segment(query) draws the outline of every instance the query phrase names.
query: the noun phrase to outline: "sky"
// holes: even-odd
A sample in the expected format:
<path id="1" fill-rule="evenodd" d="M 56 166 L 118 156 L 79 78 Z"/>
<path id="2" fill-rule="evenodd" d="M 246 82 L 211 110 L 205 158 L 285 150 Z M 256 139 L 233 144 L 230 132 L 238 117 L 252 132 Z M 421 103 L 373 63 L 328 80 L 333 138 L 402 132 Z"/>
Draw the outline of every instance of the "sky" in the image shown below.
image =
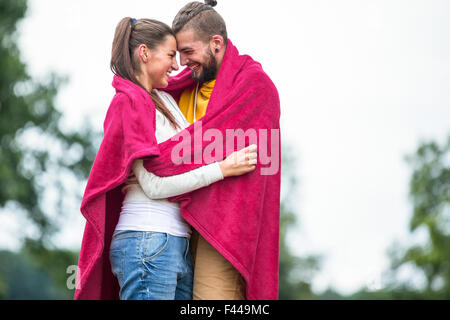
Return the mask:
<path id="1" fill-rule="evenodd" d="M 281 129 L 282 143 L 295 154 L 299 186 L 293 206 L 300 224 L 290 233 L 289 242 L 294 252 L 299 255 L 318 254 L 324 257 L 321 272 L 314 278 L 313 287 L 317 292 L 332 287 L 343 293 L 350 293 L 363 286 L 374 288 L 381 285 L 381 273 L 388 268 L 387 250 L 396 240 L 406 245 L 423 238 L 423 234 L 409 235 L 408 224 L 412 211 L 408 195 L 408 185 L 411 171 L 403 157 L 413 153 L 421 141 L 435 140 L 442 143 L 450 132 L 450 18 L 450 1 L 378 0 L 251 1 L 219 0 L 216 9 L 226 21 L 229 37 L 243 54 L 248 54 L 260 62 L 279 90 L 281 105 Z M 101 130 L 104 117 L 114 92 L 111 86 L 112 74 L 109 68 L 111 45 L 115 27 L 122 17 L 153 18 L 171 24 L 173 18 L 186 1 L 110 1 L 31 0 L 27 17 L 20 25 L 20 45 L 23 59 L 33 77 L 44 78 L 52 71 L 68 77 L 69 81 L 59 92 L 57 106 L 64 114 L 64 127 L 77 129 L 87 116 L 96 129 Z M 80 247 L 84 223 L 77 203 L 71 203 L 56 243 L 76 250 Z M 24 221 L 17 214 L 7 213 L 2 215 L 1 246 L 12 248 L 18 244 L 16 235 L 22 229 Z"/>

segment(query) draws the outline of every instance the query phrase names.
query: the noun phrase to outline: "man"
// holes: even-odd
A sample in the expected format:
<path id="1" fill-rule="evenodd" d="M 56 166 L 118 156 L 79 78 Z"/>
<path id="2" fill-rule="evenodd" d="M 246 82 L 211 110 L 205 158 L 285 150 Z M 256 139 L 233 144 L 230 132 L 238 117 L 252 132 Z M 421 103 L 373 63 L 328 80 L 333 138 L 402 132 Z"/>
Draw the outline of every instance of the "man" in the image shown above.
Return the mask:
<path id="1" fill-rule="evenodd" d="M 190 2 L 180 10 L 174 19 L 172 27 L 176 35 L 178 50 L 180 54 L 180 63 L 192 70 L 191 77 L 196 81 L 196 85 L 185 90 L 179 100 L 179 106 L 186 118 L 191 124 L 203 118 L 207 111 L 210 98 L 215 86 L 216 80 L 226 53 L 228 41 L 226 26 L 224 20 L 212 7 L 217 3 L 209 1 L 210 5 L 198 2 Z M 194 300 L 241 300 L 246 299 L 246 284 L 240 272 L 199 233 L 193 230 L 191 241 L 191 246 L 194 264 L 194 290 L 193 294 Z M 273 259 L 278 260 L 278 252 L 273 252 Z M 273 241 L 278 242 L 277 238 L 273 236 Z M 273 110 L 275 118 L 277 110 Z"/>

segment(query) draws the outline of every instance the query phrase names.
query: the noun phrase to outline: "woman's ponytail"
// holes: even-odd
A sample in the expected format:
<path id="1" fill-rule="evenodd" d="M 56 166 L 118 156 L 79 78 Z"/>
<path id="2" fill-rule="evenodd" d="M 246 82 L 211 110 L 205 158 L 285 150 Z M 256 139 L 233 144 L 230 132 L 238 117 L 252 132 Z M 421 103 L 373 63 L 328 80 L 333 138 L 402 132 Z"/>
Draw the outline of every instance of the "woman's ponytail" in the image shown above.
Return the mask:
<path id="1" fill-rule="evenodd" d="M 115 32 L 112 48 L 112 53 L 110 67 L 113 73 L 123 78 L 136 83 L 136 79 L 132 57 L 132 52 L 130 46 L 130 39 L 134 24 L 136 20 L 130 17 L 126 17 L 121 20 L 117 26 Z"/>

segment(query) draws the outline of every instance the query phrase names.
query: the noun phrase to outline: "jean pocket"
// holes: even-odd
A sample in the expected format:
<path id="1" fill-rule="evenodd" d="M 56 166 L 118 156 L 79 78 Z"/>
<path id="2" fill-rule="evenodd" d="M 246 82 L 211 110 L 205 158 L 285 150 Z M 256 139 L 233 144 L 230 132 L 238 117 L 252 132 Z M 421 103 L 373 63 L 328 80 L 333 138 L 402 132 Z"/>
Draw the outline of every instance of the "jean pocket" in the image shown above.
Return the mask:
<path id="1" fill-rule="evenodd" d="M 119 282 L 120 285 L 122 286 L 124 274 L 124 270 L 125 266 L 124 267 L 125 259 L 125 249 L 122 249 L 118 250 L 110 250 L 110 260 L 112 272 L 117 278 Z"/>
<path id="2" fill-rule="evenodd" d="M 169 237 L 167 233 L 153 232 L 148 234 L 148 236 L 143 239 L 142 258 L 143 262 L 149 261 L 155 258 L 164 252 L 167 247 L 169 243 Z"/>

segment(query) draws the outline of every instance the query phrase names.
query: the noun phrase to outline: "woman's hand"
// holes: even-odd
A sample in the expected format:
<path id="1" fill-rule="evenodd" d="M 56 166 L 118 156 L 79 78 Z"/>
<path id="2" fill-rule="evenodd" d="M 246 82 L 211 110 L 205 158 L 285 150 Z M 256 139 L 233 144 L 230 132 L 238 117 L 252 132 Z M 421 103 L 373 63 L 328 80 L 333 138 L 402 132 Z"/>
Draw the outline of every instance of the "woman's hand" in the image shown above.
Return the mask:
<path id="1" fill-rule="evenodd" d="M 238 151 L 234 152 L 228 156 L 225 160 L 218 163 L 222 171 L 224 178 L 234 176 L 238 176 L 254 171 L 256 167 L 257 159 L 257 145 L 254 144 Z"/>

